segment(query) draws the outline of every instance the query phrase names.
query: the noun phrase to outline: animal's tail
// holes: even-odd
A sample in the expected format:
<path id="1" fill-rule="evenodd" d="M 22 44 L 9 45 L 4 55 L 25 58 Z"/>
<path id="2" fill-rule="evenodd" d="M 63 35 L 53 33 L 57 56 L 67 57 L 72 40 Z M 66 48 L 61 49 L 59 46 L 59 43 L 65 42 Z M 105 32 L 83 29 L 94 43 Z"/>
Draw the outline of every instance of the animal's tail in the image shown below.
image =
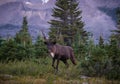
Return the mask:
<path id="1" fill-rule="evenodd" d="M 71 57 L 70 58 L 73 64 L 76 65 L 75 59 L 73 51 L 71 53 Z"/>

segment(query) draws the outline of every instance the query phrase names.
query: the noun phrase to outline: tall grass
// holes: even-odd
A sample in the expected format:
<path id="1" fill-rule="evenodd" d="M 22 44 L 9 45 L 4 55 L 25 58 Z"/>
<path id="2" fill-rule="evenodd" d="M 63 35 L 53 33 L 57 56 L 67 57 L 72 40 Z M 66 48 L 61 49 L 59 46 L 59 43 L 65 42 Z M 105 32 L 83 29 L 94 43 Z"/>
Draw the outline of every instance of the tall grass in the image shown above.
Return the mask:
<path id="1" fill-rule="evenodd" d="M 81 78 L 81 72 L 79 68 L 78 70 L 78 66 L 71 65 L 73 64 L 69 61 L 69 66 L 70 64 L 69 68 L 65 68 L 67 67 L 61 62 L 60 61 L 59 71 L 55 76 L 55 71 L 52 67 L 51 65 L 52 61 L 48 56 L 47 58 L 35 59 L 31 59 L 23 61 L 10 61 L 7 63 L 0 62 L 0 84 L 80 84 L 84 83 L 89 84 L 98 84 L 96 83 L 105 84 L 111 84 L 114 82 L 110 81 L 106 81 L 105 79 L 95 78 L 84 78 L 86 79 Z M 115 83 L 114 84 L 120 84 L 117 82 Z"/>
<path id="2" fill-rule="evenodd" d="M 51 65 L 52 63 L 52 58 L 51 60 L 48 56 L 47 58 L 35 59 L 31 59 L 23 61 L 19 61 L 15 60 L 16 61 L 10 61 L 7 63 L 0 62 L 0 74 L 10 74 L 16 76 L 34 76 L 39 77 L 37 76 L 44 77 L 45 77 L 47 73 L 48 75 L 51 74 L 55 74 L 55 70 L 53 69 Z M 60 62 L 58 74 L 56 75 L 61 76 L 67 79 L 78 77 L 80 74 L 80 69 L 79 71 L 76 67 L 78 66 L 74 66 L 70 61 L 69 64 L 70 65 L 69 68 L 65 68 L 67 67 L 61 62 Z"/>
<path id="3" fill-rule="evenodd" d="M 10 74 L 20 76 L 24 75 L 25 77 L 25 75 L 28 76 L 26 75 L 31 76 L 42 76 L 47 73 L 51 72 L 51 69 L 52 71 L 50 64 L 51 66 L 50 61 L 50 59 L 46 58 L 44 59 L 31 59 L 23 61 L 17 61 L 17 60 L 12 62 L 12 61 L 7 62 L 9 63 L 2 63 L 1 61 L 0 66 L 0 74 Z"/>

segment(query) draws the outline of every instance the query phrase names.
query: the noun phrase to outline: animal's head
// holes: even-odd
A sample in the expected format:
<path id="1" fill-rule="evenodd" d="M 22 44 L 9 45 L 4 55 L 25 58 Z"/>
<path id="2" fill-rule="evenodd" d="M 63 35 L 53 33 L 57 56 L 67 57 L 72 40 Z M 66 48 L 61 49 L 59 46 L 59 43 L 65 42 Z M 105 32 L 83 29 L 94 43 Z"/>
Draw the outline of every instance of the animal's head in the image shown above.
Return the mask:
<path id="1" fill-rule="evenodd" d="M 55 41 L 51 41 L 51 40 L 46 38 L 45 34 L 42 32 L 42 33 L 44 37 L 44 43 L 47 47 L 48 51 L 51 55 L 53 58 L 54 56 L 55 50 L 55 46 L 56 42 Z"/>
<path id="2" fill-rule="evenodd" d="M 43 43 L 47 46 L 49 53 L 54 52 L 54 46 L 56 43 L 57 42 L 53 42 L 49 40 L 48 40 Z"/>

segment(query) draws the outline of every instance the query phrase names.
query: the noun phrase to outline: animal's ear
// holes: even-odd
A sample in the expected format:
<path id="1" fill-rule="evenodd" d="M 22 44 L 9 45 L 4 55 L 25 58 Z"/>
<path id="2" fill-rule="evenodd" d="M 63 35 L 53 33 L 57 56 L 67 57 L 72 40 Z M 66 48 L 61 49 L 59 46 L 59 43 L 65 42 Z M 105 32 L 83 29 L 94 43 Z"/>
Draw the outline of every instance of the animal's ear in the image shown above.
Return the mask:
<path id="1" fill-rule="evenodd" d="M 44 43 L 45 44 L 47 44 L 46 40 Z"/>
<path id="2" fill-rule="evenodd" d="M 53 43 L 55 46 L 56 42 L 55 41 L 51 43 Z"/>

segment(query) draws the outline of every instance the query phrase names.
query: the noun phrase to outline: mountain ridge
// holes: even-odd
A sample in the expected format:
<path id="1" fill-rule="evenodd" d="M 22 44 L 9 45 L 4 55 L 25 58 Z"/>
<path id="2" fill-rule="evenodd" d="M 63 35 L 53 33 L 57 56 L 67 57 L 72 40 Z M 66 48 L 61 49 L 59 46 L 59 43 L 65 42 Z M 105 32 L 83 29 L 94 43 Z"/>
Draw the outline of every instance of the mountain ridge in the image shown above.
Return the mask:
<path id="1" fill-rule="evenodd" d="M 28 22 L 28 27 L 29 25 L 31 30 L 32 28 L 34 31 L 38 31 L 41 29 L 45 29 L 47 33 L 49 31 L 49 27 L 50 25 L 48 23 L 49 20 L 53 19 L 52 14 L 52 8 L 55 7 L 55 4 L 54 4 L 56 0 L 50 0 L 46 3 L 39 2 L 39 3 L 29 0 L 29 3 L 28 0 L 17 0 L 19 1 L 8 2 L 1 5 L 0 6 L 0 25 L 10 24 L 15 25 L 19 25 L 19 27 L 22 25 L 22 21 L 24 16 L 27 16 Z M 103 35 L 105 39 L 109 39 L 108 38 L 110 34 L 110 31 L 108 30 L 114 29 L 116 28 L 115 19 L 116 21 L 115 17 L 112 12 L 116 11 L 110 8 L 112 7 L 110 6 L 105 6 L 109 3 L 112 4 L 111 0 L 104 3 L 106 4 L 104 6 L 103 0 L 99 2 L 103 4 L 99 4 L 98 5 L 97 0 L 93 1 L 94 0 L 90 0 L 90 2 L 89 2 L 86 0 L 79 0 L 80 2 L 79 6 L 82 11 L 82 20 L 85 24 L 84 28 L 89 32 L 92 32 L 93 34 L 95 39 L 98 39 L 100 35 Z M 7 28 L 2 28 L 5 29 L 4 31 L 4 35 L 7 35 L 5 31 L 7 31 Z M 34 37 L 38 35 L 38 32 L 37 33 L 32 33 Z M 1 34 L 2 36 L 3 32 L 0 31 L 0 36 Z M 110 10 L 106 12 L 107 9 L 110 9 Z M 115 8 L 114 6 L 113 8 Z M 12 31 L 11 33 L 13 33 Z M 14 33 L 16 33 L 15 31 Z M 115 3 L 116 5 L 116 2 Z"/>

